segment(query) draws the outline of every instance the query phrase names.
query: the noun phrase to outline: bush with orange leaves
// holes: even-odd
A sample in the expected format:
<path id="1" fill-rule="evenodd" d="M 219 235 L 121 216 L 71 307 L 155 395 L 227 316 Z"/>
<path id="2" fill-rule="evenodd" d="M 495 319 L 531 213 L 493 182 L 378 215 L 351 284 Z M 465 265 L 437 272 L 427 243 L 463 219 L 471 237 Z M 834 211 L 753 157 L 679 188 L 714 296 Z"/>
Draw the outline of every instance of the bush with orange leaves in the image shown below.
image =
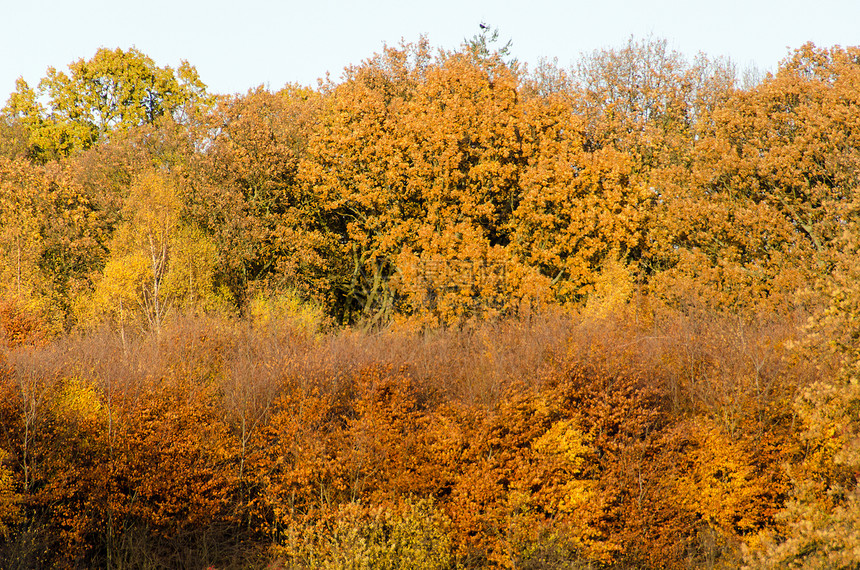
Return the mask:
<path id="1" fill-rule="evenodd" d="M 787 495 L 788 479 L 782 467 L 798 446 L 776 379 L 796 373 L 763 361 L 768 346 L 782 337 L 768 329 L 741 328 L 734 338 L 718 319 L 691 323 L 659 313 L 639 324 L 611 316 L 626 309 L 623 303 L 579 321 L 548 316 L 460 331 L 363 333 L 316 336 L 272 324 L 188 319 L 165 328 L 162 339 L 138 337 L 125 344 L 110 336 L 70 339 L 38 349 L 14 349 L 0 396 L 2 441 L 21 509 L 6 519 L 10 535 L 0 554 L 23 549 L 28 525 L 35 525 L 40 554 L 26 554 L 33 563 L 85 567 L 147 556 L 167 566 L 183 565 L 177 553 L 227 567 L 251 567 L 273 561 L 291 567 L 336 567 L 336 560 L 375 560 L 395 568 L 405 555 L 419 567 L 671 567 L 736 563 L 741 545 L 755 546 L 759 530 L 780 528 L 774 517 Z M 732 353 L 740 336 L 752 358 Z"/>
<path id="2" fill-rule="evenodd" d="M 0 342 L 8 347 L 14 347 L 19 345 L 38 344 L 46 340 L 51 334 L 50 328 L 43 318 L 39 311 L 26 307 L 21 299 L 11 298 L 0 299 Z"/>

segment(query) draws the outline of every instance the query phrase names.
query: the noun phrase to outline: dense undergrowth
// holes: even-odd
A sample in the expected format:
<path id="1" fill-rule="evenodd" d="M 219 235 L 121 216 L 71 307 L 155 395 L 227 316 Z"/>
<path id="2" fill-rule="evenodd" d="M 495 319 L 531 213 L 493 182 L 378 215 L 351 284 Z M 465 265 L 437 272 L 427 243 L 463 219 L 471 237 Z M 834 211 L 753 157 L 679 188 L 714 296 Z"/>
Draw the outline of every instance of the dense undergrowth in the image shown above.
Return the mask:
<path id="1" fill-rule="evenodd" d="M 431 568 L 478 567 L 555 568 L 736 567 L 789 533 L 782 513 L 803 470 L 827 469 L 803 435 L 807 426 L 795 406 L 798 394 L 819 382 L 832 362 L 797 357 L 803 316 L 751 322 L 734 317 L 655 310 L 645 319 L 628 306 L 602 318 L 555 314 L 482 324 L 471 329 L 412 332 L 315 332 L 290 320 L 261 322 L 190 317 L 174 320 L 159 336 L 142 335 L 124 339 L 108 329 L 50 340 L 40 338 L 35 315 L 3 313 L 6 336 L 0 390 L 0 447 L 4 454 L 0 482 L 0 559 L 3 567 Z M 828 476 L 852 479 L 831 466 Z"/>

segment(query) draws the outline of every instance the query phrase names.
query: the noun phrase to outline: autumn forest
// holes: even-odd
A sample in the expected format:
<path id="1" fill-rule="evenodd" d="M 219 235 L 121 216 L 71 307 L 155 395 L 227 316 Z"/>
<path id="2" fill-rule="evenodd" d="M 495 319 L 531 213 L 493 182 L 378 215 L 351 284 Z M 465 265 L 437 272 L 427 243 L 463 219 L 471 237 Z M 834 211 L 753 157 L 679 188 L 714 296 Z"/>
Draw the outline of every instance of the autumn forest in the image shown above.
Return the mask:
<path id="1" fill-rule="evenodd" d="M 136 49 L 106 49 L 47 72 L 36 86 L 20 80 L 0 111 L 0 568 L 418 569 L 859 568 L 860 556 L 860 190 L 860 47 L 797 46 L 772 74 L 743 73 L 725 58 L 674 53 L 663 39 L 648 38 L 582 55 L 574 65 L 520 63 L 495 31 L 485 30 L 452 51 L 436 49 L 425 39 L 389 48 L 312 87 L 258 88 L 233 96 L 211 94 L 191 63 L 164 68 Z"/>

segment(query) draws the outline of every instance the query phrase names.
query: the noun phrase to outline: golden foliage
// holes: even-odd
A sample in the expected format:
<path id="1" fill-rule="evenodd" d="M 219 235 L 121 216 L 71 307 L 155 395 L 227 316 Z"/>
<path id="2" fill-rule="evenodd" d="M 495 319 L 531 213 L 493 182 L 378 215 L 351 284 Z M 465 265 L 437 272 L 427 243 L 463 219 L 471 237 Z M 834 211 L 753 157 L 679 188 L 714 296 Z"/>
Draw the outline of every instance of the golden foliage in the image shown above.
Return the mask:
<path id="1" fill-rule="evenodd" d="M 434 54 L 426 40 L 388 48 L 315 89 L 292 86 L 209 100 L 192 67 L 158 68 L 139 52 L 100 50 L 94 60 L 74 63 L 68 75 L 52 70 L 38 92 L 20 81 L 0 120 L 0 566 L 114 567 L 143 558 L 160 567 L 246 566 L 424 568 L 737 567 L 744 552 L 750 566 L 851 567 L 857 563 L 860 370 L 857 217 L 860 68 L 857 48 L 800 47 L 759 84 L 739 88 L 728 63 L 700 57 L 690 62 L 654 39 L 588 55 L 571 71 L 544 64 L 530 76 L 487 31 L 453 51 Z M 103 78 L 127 98 L 118 107 L 91 89 Z M 160 98 L 142 102 L 142 83 Z"/>

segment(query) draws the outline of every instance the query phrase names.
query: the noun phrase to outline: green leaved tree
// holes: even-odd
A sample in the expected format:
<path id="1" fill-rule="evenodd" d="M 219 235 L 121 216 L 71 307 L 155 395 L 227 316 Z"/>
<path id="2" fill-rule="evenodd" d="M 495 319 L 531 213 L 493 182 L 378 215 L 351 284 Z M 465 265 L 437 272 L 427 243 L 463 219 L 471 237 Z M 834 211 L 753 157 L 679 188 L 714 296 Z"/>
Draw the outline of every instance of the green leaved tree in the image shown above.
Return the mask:
<path id="1" fill-rule="evenodd" d="M 44 162 L 79 152 L 105 139 L 111 132 L 157 122 L 164 116 L 181 122 L 193 116 L 196 107 L 212 101 L 194 67 L 183 61 L 177 69 L 157 66 L 151 58 L 134 48 L 128 50 L 100 48 L 90 60 L 80 59 L 70 65 L 67 73 L 51 67 L 35 89 L 20 79 L 2 111 L 4 123 L 22 125 L 27 132 L 28 154 L 31 158 Z"/>

